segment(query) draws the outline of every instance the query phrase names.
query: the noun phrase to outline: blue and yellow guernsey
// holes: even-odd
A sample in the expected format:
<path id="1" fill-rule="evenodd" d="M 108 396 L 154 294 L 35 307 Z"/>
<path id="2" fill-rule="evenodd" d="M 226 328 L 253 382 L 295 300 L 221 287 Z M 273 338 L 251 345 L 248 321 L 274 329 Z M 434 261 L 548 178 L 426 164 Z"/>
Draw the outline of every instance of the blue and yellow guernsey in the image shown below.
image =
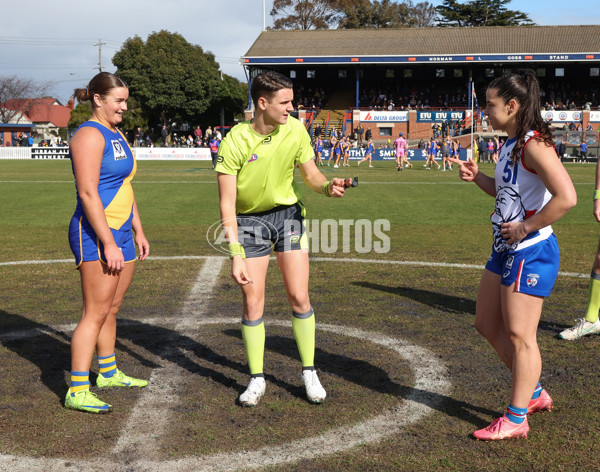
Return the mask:
<path id="1" fill-rule="evenodd" d="M 103 205 L 108 225 L 112 229 L 123 231 L 130 230 L 133 216 L 133 203 L 134 199 L 131 181 L 136 173 L 137 165 L 132 151 L 123 134 L 119 131 L 114 132 L 97 121 L 90 120 L 82 124 L 77 130 L 86 127 L 93 127 L 102 133 L 105 141 L 98 188 L 98 192 Z M 74 217 L 83 222 L 88 222 L 79 195 L 77 193 L 77 204 Z"/>

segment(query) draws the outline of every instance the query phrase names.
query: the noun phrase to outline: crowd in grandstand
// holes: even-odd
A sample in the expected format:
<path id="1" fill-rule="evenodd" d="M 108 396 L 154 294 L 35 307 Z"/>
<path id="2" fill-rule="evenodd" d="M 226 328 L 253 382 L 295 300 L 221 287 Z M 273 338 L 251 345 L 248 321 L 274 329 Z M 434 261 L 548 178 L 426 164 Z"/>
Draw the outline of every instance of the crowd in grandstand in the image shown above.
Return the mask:
<path id="1" fill-rule="evenodd" d="M 424 109 L 437 108 L 442 109 L 466 107 L 468 103 L 467 93 L 451 92 L 437 93 L 428 88 L 403 87 L 398 87 L 394 90 L 390 88 L 368 88 L 363 91 L 359 99 L 359 107 L 377 110 L 399 110 Z"/>

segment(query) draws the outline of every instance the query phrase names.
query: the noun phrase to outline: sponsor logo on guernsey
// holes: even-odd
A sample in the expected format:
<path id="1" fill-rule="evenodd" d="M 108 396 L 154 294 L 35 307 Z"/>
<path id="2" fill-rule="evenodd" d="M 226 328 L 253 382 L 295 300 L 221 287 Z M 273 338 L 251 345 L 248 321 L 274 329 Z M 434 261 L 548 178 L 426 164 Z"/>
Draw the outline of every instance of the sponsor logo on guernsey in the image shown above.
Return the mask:
<path id="1" fill-rule="evenodd" d="M 271 142 L 272 138 L 272 136 L 270 135 L 268 136 L 263 140 L 262 144 L 267 144 Z"/>
<path id="2" fill-rule="evenodd" d="M 258 155 L 256 154 L 251 154 L 253 155 L 249 158 L 248 163 L 256 161 L 258 159 Z"/>
<path id="3" fill-rule="evenodd" d="M 536 286 L 540 276 L 538 275 L 540 274 L 527 274 L 527 286 L 530 287 L 534 287 Z"/>
<path id="4" fill-rule="evenodd" d="M 111 140 L 112 145 L 113 149 L 114 159 L 115 161 L 122 160 L 127 158 L 127 156 L 123 147 L 120 141 L 118 140 Z"/>

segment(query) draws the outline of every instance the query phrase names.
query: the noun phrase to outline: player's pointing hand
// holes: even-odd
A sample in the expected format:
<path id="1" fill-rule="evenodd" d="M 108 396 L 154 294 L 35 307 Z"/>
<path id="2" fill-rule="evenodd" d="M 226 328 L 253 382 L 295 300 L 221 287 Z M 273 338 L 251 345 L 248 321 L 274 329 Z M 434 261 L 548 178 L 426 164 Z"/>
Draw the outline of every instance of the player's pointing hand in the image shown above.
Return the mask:
<path id="1" fill-rule="evenodd" d="M 462 180 L 472 182 L 470 181 L 474 181 L 478 173 L 478 166 L 471 157 L 465 161 L 455 158 L 448 157 L 448 159 L 450 162 L 458 164 L 460 166 L 459 171 L 459 175 Z"/>

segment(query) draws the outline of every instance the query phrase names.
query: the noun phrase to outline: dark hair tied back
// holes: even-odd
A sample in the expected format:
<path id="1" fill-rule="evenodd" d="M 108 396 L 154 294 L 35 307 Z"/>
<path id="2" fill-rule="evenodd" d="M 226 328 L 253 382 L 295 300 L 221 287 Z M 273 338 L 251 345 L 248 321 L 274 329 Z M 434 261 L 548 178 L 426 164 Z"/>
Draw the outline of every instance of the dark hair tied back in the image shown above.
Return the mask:
<path id="1" fill-rule="evenodd" d="M 517 162 L 520 158 L 525 145 L 525 136 L 531 129 L 539 133 L 534 139 L 552 147 L 554 144 L 551 130 L 549 125 L 542 117 L 540 99 L 540 87 L 533 70 L 527 69 L 495 79 L 488 85 L 488 89 L 495 89 L 498 95 L 506 104 L 513 99 L 520 105 L 516 118 L 517 127 L 516 132 L 516 142 L 511 155 L 513 163 Z"/>
<path id="2" fill-rule="evenodd" d="M 80 103 L 90 100 L 97 94 L 104 98 L 112 89 L 122 87 L 127 88 L 127 84 L 121 79 L 112 73 L 106 72 L 101 72 L 93 77 L 86 88 L 78 88 L 74 90 L 73 96 Z"/>

